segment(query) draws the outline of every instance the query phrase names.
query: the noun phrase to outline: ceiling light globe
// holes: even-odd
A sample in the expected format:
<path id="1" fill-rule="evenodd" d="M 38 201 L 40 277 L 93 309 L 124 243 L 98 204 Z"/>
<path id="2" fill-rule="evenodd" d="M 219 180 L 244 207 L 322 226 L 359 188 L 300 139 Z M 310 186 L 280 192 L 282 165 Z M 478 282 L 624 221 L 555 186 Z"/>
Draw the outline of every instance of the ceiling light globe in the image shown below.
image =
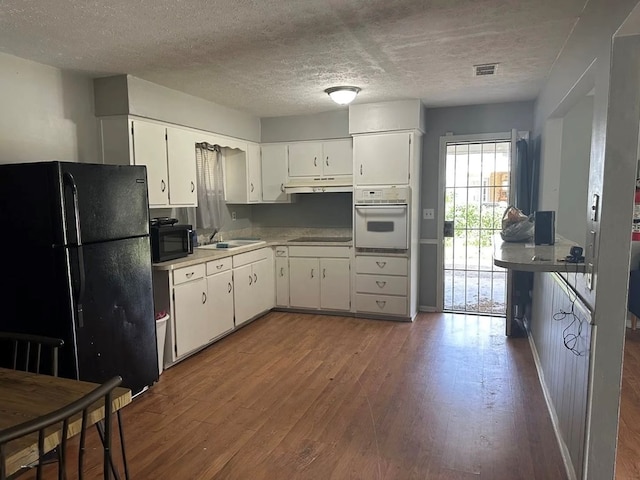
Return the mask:
<path id="1" fill-rule="evenodd" d="M 342 86 L 338 87 L 332 87 L 325 90 L 325 91 L 331 98 L 334 102 L 340 105 L 347 105 L 353 101 L 356 97 L 358 93 L 361 89 L 357 87 L 349 86 Z"/>

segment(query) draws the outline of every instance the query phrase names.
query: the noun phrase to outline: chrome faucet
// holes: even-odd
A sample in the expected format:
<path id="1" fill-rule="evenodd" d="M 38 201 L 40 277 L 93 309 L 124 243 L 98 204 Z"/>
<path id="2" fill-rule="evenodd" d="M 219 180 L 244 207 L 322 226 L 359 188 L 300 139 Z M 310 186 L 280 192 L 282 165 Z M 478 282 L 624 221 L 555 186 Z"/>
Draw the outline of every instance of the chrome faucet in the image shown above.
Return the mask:
<path id="1" fill-rule="evenodd" d="M 216 243 L 219 241 L 214 241 L 214 239 L 215 235 L 220 231 L 216 228 L 214 228 L 214 230 L 212 234 L 210 235 L 209 239 L 209 243 Z"/>

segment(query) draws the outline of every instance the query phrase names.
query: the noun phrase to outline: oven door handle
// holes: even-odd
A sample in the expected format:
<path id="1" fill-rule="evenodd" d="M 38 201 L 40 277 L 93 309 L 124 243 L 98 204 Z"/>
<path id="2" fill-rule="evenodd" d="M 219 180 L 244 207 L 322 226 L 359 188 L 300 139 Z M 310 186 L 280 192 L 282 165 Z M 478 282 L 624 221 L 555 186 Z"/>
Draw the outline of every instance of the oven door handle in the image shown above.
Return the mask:
<path id="1" fill-rule="evenodd" d="M 407 204 L 393 204 L 395 205 L 383 206 L 355 205 L 356 211 L 361 211 L 369 215 L 399 215 L 404 216 L 407 212 Z"/>

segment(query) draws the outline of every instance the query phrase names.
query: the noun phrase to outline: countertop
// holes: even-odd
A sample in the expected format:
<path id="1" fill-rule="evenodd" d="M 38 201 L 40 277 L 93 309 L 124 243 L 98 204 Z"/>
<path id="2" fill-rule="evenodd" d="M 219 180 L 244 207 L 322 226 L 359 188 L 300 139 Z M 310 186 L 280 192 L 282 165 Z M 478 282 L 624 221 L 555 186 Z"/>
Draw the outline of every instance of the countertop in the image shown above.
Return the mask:
<path id="1" fill-rule="evenodd" d="M 493 238 L 494 251 L 493 255 L 494 265 L 513 270 L 539 272 L 585 272 L 585 263 L 570 263 L 563 260 L 569 253 L 570 248 L 576 244 L 556 235 L 555 245 L 536 245 L 532 243 L 516 242 L 504 242 L 498 233 Z"/>
<path id="2" fill-rule="evenodd" d="M 190 254 L 186 257 L 159 263 L 153 263 L 152 266 L 155 270 L 172 270 L 179 268 L 186 267 L 205 262 L 215 260 L 256 250 L 263 248 L 278 246 L 332 246 L 353 247 L 353 240 L 347 241 L 293 241 L 289 238 L 283 237 L 281 238 L 259 238 L 267 243 L 264 243 L 236 248 L 230 250 L 226 249 L 208 249 L 196 248 L 193 254 Z"/>

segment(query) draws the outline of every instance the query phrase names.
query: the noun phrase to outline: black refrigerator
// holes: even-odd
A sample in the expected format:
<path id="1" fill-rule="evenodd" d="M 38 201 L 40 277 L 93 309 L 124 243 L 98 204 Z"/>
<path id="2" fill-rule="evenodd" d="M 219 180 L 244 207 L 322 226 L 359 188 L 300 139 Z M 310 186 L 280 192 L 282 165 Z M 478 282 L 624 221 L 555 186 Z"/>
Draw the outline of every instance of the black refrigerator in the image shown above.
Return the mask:
<path id="1" fill-rule="evenodd" d="M 60 351 L 59 376 L 101 383 L 117 374 L 123 377 L 123 384 L 136 394 L 159 379 L 153 302 L 146 172 L 146 167 L 54 162 L 0 165 L 0 215 L 2 227 L 0 242 L 5 268 L 5 286 L 1 288 L 0 331 L 31 333 L 64 339 L 65 345 Z"/>

